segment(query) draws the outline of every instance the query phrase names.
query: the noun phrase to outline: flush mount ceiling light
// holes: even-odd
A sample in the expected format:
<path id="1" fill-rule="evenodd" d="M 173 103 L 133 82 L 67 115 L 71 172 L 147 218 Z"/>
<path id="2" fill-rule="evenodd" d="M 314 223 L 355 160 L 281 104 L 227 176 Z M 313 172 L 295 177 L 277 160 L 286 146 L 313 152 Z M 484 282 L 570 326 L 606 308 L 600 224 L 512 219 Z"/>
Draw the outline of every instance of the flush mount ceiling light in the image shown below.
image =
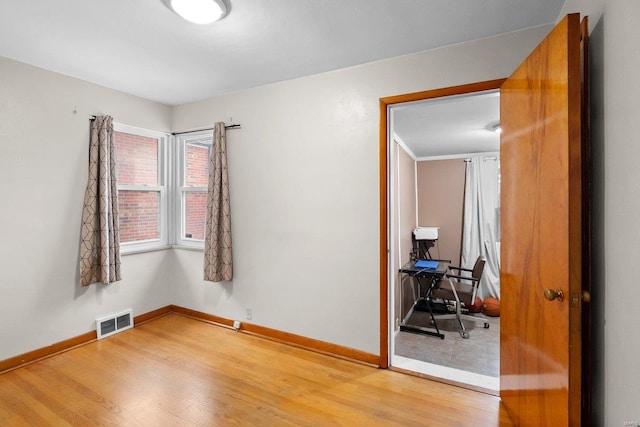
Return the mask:
<path id="1" fill-rule="evenodd" d="M 176 13 L 186 20 L 198 24 L 207 24 L 220 19 L 225 15 L 227 10 L 223 0 L 165 0 L 169 7 Z"/>
<path id="2" fill-rule="evenodd" d="M 486 129 L 492 132 L 500 134 L 501 132 L 502 134 L 502 129 L 500 123 L 501 122 L 493 122 L 486 126 Z"/>

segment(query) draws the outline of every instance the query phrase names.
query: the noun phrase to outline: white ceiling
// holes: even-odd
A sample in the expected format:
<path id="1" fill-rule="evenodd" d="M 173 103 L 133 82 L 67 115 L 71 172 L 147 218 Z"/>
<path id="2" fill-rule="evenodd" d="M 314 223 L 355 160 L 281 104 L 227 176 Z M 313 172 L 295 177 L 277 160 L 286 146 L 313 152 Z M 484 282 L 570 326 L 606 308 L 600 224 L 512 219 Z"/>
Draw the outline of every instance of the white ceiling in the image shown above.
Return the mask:
<path id="1" fill-rule="evenodd" d="M 276 0 L 225 0 L 230 12 L 222 21 L 203 26 L 184 21 L 167 8 L 162 0 L 2 0 L 0 4 L 0 55 L 169 105 L 175 105 L 266 84 L 350 66 L 554 22 L 561 10 L 564 0 Z"/>
<path id="2" fill-rule="evenodd" d="M 453 96 L 402 104 L 392 107 L 393 123 L 393 131 L 417 158 L 465 155 L 478 153 L 499 152 L 500 135 L 490 130 L 492 126 L 499 123 L 500 106 L 499 101 L 499 91 L 488 91 L 479 93 L 460 96 Z"/>

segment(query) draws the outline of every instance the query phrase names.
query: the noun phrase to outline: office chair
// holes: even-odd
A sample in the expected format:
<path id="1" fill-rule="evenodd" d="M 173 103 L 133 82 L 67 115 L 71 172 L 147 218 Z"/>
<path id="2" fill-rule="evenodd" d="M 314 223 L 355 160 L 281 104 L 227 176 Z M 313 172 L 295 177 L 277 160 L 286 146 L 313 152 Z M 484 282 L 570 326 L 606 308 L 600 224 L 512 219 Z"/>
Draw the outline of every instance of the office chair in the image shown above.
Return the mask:
<path id="1" fill-rule="evenodd" d="M 448 267 L 450 271 L 437 289 L 434 289 L 431 295 L 431 299 L 441 299 L 446 302 L 449 302 L 455 306 L 455 313 L 439 315 L 435 315 L 436 319 L 456 319 L 460 326 L 460 334 L 462 338 L 468 339 L 469 335 L 462 320 L 467 320 L 477 322 L 483 322 L 485 329 L 489 328 L 489 324 L 485 319 L 469 314 L 469 309 L 476 299 L 480 282 L 486 261 L 482 256 L 479 256 L 474 265 L 473 269 L 452 266 Z M 458 274 L 453 274 L 452 270 L 458 271 Z"/>

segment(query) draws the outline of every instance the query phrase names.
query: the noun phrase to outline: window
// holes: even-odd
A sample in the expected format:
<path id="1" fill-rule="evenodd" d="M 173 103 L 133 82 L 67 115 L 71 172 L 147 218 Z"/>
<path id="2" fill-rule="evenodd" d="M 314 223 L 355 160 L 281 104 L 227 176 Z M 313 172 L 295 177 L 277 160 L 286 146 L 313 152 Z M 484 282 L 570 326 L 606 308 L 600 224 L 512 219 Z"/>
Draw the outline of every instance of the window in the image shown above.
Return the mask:
<path id="1" fill-rule="evenodd" d="M 178 231 L 177 243 L 181 245 L 203 247 L 205 230 L 207 195 L 209 155 L 212 144 L 212 131 L 194 132 L 177 136 L 177 144 L 179 152 L 178 181 L 178 197 L 177 222 L 176 227 Z"/>
<path id="2" fill-rule="evenodd" d="M 123 253 L 160 247 L 167 245 L 167 233 L 166 168 L 165 150 L 167 135 L 162 133 L 114 123 L 114 137 L 118 167 L 118 193 L 120 236 L 121 249 Z"/>

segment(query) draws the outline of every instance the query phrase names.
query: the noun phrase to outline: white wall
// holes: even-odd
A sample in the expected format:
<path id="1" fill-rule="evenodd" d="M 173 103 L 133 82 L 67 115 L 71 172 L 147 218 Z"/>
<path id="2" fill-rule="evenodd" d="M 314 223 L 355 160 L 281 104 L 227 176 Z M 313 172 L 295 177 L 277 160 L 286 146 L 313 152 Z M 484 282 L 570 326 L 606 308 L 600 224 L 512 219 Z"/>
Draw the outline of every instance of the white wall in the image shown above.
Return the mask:
<path id="1" fill-rule="evenodd" d="M 640 28 L 637 24 L 637 18 L 640 14 L 640 3 L 636 0 L 567 0 L 563 12 L 579 12 L 590 17 L 592 70 L 592 133 L 594 148 L 594 221 L 595 225 L 594 254 L 594 348 L 594 405 L 596 425 L 619 426 L 625 422 L 640 421 L 640 366 L 637 356 L 640 352 L 637 327 L 639 323 L 634 303 L 640 299 L 640 286 L 636 278 L 640 276 L 639 250 L 640 230 L 637 219 L 640 208 L 640 169 L 637 165 L 640 154 L 638 139 L 640 132 L 640 86 L 636 83 L 640 72 Z"/>
<path id="2" fill-rule="evenodd" d="M 176 304 L 230 318 L 243 320 L 245 307 L 253 308 L 253 323 L 378 354 L 379 350 L 379 233 L 378 151 L 379 98 L 400 94 L 505 77 L 521 62 L 550 29 L 543 27 L 270 85 L 176 107 L 172 126 L 175 131 L 195 129 L 232 117 L 243 129 L 228 131 L 229 162 L 232 203 L 235 278 L 232 284 L 212 284 L 201 281 L 202 253 L 176 250 L 178 269 L 189 273 L 186 281 L 177 273 L 173 299 Z"/>
<path id="3" fill-rule="evenodd" d="M 637 221 L 640 210 L 640 169 L 637 164 L 640 157 L 640 145 L 637 140 L 640 133 L 640 87 L 637 82 L 640 71 L 640 28 L 636 22 L 640 14 L 640 3 L 634 0 L 607 2 L 603 17 L 604 39 L 604 140 L 604 179 L 605 275 L 605 415 L 606 425 L 620 425 L 627 421 L 640 421 L 640 365 L 637 358 L 640 353 L 640 342 L 637 338 L 639 319 L 633 303 L 640 300 L 640 284 L 637 279 L 640 275 L 640 226 Z"/>
<path id="4" fill-rule="evenodd" d="M 132 307 L 135 315 L 169 304 L 165 278 L 167 268 L 164 263 L 167 251 L 122 257 L 123 280 L 110 286 L 98 285 L 80 289 L 78 274 L 79 241 L 84 190 L 86 186 L 89 132 L 89 116 L 93 114 L 109 114 L 123 123 L 159 130 L 169 130 L 171 111 L 168 107 L 0 57 L 0 333 L 0 361 L 95 329 L 94 319 Z"/>

